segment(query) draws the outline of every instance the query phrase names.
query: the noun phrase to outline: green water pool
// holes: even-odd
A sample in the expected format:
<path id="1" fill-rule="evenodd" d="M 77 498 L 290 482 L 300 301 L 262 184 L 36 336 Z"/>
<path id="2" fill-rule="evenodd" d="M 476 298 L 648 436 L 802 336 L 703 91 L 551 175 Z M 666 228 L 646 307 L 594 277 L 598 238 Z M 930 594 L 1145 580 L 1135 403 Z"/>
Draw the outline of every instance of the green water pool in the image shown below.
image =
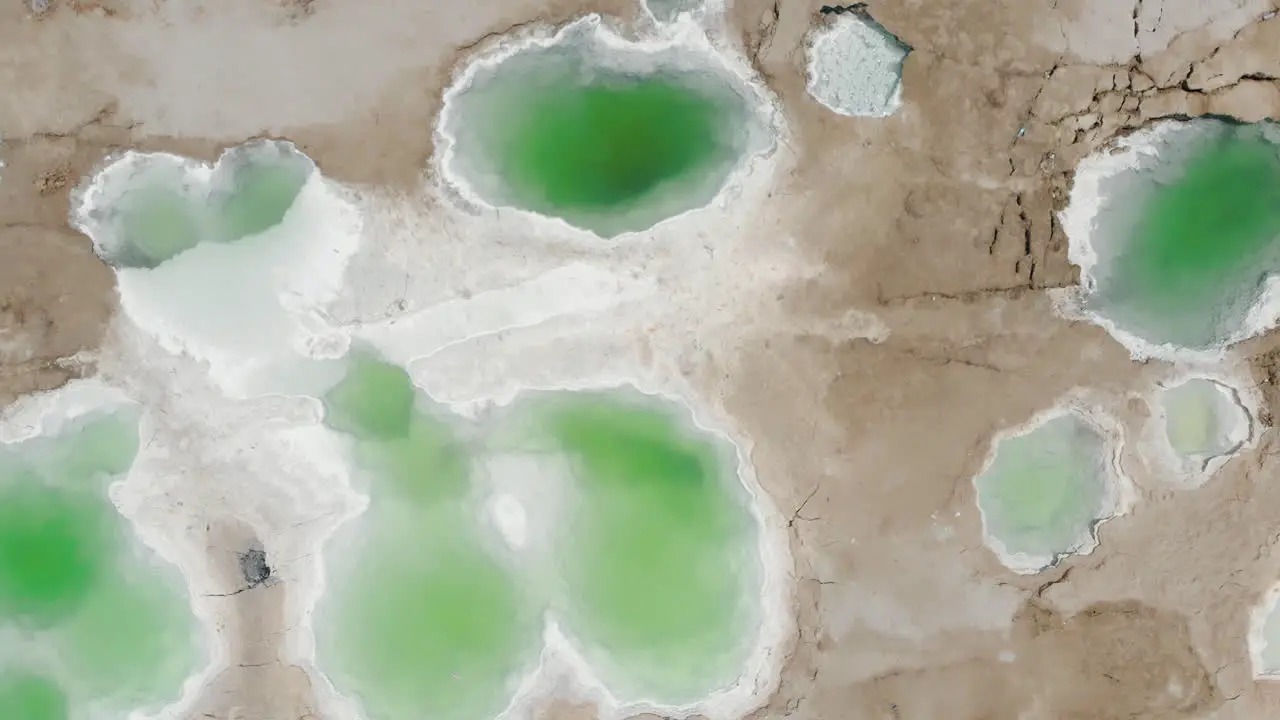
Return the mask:
<path id="1" fill-rule="evenodd" d="M 551 47 L 523 50 L 491 68 L 480 69 L 471 85 L 454 97 L 443 126 L 456 140 L 454 169 L 485 199 L 500 206 L 511 206 L 554 217 L 606 237 L 645 229 L 668 217 L 710 202 L 747 149 L 758 121 L 744 96 L 712 68 L 693 70 L 681 66 L 675 50 L 643 60 L 644 70 L 630 70 L 603 57 L 627 57 L 623 52 L 600 48 L 591 38 L 575 35 Z"/>
<path id="2" fill-rule="evenodd" d="M 209 174 L 178 156 L 128 152 L 94 182 L 102 182 L 102 196 L 89 211 L 91 225 L 105 226 L 106 231 L 91 234 L 112 239 L 98 249 L 106 261 L 118 267 L 153 268 L 204 242 L 232 242 L 259 234 L 281 222 L 314 169 L 309 159 L 286 142 L 252 141 L 226 150 Z"/>
<path id="3" fill-rule="evenodd" d="M 724 447 L 683 427 L 678 414 L 617 392 L 529 394 L 490 418 L 472 422 L 440 413 L 417 391 L 402 370 L 368 357 L 351 357 L 346 377 L 325 395 L 326 424 L 348 437 L 370 506 L 331 545 L 329 588 L 316 612 L 317 663 L 341 692 L 358 699 L 372 720 L 490 718 L 514 698 L 520 681 L 537 663 L 547 619 L 553 618 L 616 696 L 677 704 L 694 701 L 735 681 L 755 640 L 760 576 L 755 522 L 743 491 L 735 493 L 726 475 Z M 557 479 L 568 491 L 562 502 L 524 510 L 556 514 L 539 524 L 559 530 L 530 544 L 550 554 L 550 562 L 523 545 L 510 546 L 485 518 L 492 467 L 486 457 L 519 455 L 562 457 L 569 476 Z M 507 488 L 547 480 L 545 476 L 497 478 Z"/>
<path id="4" fill-rule="evenodd" d="M 1121 173 L 1106 186 L 1111 205 L 1095 231 L 1100 237 L 1096 290 L 1088 300 L 1088 308 L 1148 342 L 1192 349 L 1210 349 L 1237 337 L 1262 291 L 1265 278 L 1280 269 L 1280 127 L 1272 123 L 1245 125 L 1214 119 L 1199 119 L 1184 123 L 1160 137 L 1154 159 L 1148 158 L 1138 173 Z"/>
<path id="5" fill-rule="evenodd" d="M 1097 430 L 1073 412 L 1050 418 L 1025 434 L 1006 437 L 997 444 L 991 465 L 975 479 L 978 503 L 987 533 L 1001 544 L 1007 553 L 1045 560 L 1046 566 L 1058 557 L 1078 550 L 1087 542 L 1094 526 L 1107 510 L 1108 485 L 1106 441 Z"/>
<path id="6" fill-rule="evenodd" d="M 137 450 L 136 417 L 124 411 L 75 422 L 57 437 L 32 439 L 0 450 L 0 633 L 13 638 L 0 656 L 0 707 L 20 707 L 28 717 L 7 715 L 15 720 L 78 717 L 91 705 L 123 714 L 133 709 L 156 709 L 177 699 L 182 683 L 196 668 L 199 652 L 199 629 L 177 570 L 160 562 L 138 540 L 107 497 L 108 482 L 127 471 Z"/>
<path id="7" fill-rule="evenodd" d="M 757 531 L 744 490 L 732 474 L 735 461 L 724 445 L 688 428 L 689 422 L 671 409 L 616 391 L 535 396 L 527 401 L 531 434 L 542 439 L 541 451 L 563 453 L 572 469 L 573 502 L 555 544 L 561 583 L 554 605 L 564 627 L 583 644 L 583 653 L 614 691 L 628 697 L 651 697 L 678 704 L 695 701 L 713 689 L 728 686 L 741 671 L 754 637 L 760 578 L 756 563 Z"/>

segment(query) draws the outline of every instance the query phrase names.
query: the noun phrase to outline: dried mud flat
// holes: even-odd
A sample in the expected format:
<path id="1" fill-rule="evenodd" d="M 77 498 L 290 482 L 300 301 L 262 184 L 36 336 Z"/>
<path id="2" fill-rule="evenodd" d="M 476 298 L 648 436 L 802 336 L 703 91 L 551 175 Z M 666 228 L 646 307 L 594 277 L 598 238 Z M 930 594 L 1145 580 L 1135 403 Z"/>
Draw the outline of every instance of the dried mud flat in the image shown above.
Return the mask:
<path id="1" fill-rule="evenodd" d="M 1245 119 L 1280 118 L 1280 20 L 1274 0 L 1053 0 L 872 3 L 877 20 L 914 48 L 905 65 L 903 109 L 886 120 L 834 116 L 805 95 L 803 36 L 821 17 L 818 3 L 735 0 L 727 11 L 731 32 L 786 108 L 799 161 L 772 194 L 756 232 L 791 236 L 826 271 L 777 297 L 788 322 L 725 342 L 709 342 L 689 360 L 691 378 L 716 378 L 726 407 L 754 440 L 755 472 L 790 521 L 798 627 L 778 690 L 753 719 L 1260 718 L 1280 713 L 1280 685 L 1253 680 L 1245 641 L 1251 608 L 1280 576 L 1280 488 L 1273 430 L 1201 488 L 1180 491 L 1140 475 L 1136 510 L 1102 527 L 1099 549 L 1033 577 L 1009 573 L 985 547 L 970 480 L 996 431 L 1023 421 L 1077 385 L 1123 395 L 1145 389 L 1164 367 L 1135 363 L 1102 329 L 1057 318 L 1044 291 L 1076 281 L 1054 213 L 1065 204 L 1076 162 L 1115 136 L 1160 117 L 1217 114 Z M 115 148 L 164 149 L 211 160 L 220 148 L 260 134 L 292 138 L 332 178 L 358 184 L 411 188 L 429 162 L 431 125 L 454 62 L 485 37 L 531 21 L 559 23 L 591 11 L 626 17 L 637 11 L 629 1 L 448 0 L 159 2 L 55 0 L 41 18 L 15 0 L 0 7 L 0 134 L 0 404 L 91 371 L 114 308 L 113 278 L 66 222 L 70 188 Z M 242 622 L 227 628 L 234 666 L 212 681 L 191 717 L 278 720 L 318 718 L 306 673 L 275 660 L 286 585 L 229 595 Z M 1241 347 L 1268 402 L 1264 423 L 1280 408 L 1280 341 L 1272 334 Z M 236 591 L 235 554 L 245 530 L 214 518 L 206 528 L 211 566 Z M 889 332 L 873 340 L 805 330 L 856 311 L 877 316 Z M 594 718 L 591 708 L 553 702 L 544 718 Z M 1136 400 L 1111 409 L 1136 424 L 1149 409 Z"/>

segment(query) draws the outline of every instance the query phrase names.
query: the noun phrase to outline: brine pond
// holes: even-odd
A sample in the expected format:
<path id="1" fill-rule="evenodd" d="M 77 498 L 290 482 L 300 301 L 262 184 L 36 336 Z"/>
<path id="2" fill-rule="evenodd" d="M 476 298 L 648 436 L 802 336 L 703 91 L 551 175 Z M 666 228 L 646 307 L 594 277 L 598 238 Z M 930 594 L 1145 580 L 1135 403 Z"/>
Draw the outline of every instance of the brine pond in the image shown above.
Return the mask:
<path id="1" fill-rule="evenodd" d="M 1051 566 L 1069 554 L 1091 551 L 1096 544 L 1096 524 L 1117 512 L 1119 478 L 1115 477 L 1110 442 L 1095 424 L 1073 410 L 1056 412 L 1033 421 L 1030 426 L 997 438 L 993 443 L 988 466 L 973 479 L 987 541 L 1005 565 L 1021 573 L 1034 573 Z"/>
<path id="2" fill-rule="evenodd" d="M 209 364 L 209 374 L 223 392 L 236 398 L 263 393 L 270 380 L 289 375 L 315 334 L 330 332 L 317 319 L 317 308 L 333 299 L 342 288 L 346 264 L 359 246 L 360 213 L 338 187 L 323 178 L 307 156 L 286 141 L 254 140 L 227 149 L 211 165 L 171 154 L 130 151 L 114 157 L 73 192 L 72 224 L 93 240 L 94 252 L 115 270 L 121 308 L 132 324 L 170 352 L 184 354 Z"/>
<path id="3" fill-rule="evenodd" d="M 314 169 L 310 160 L 287 143 L 259 139 L 229 149 L 212 168 L 182 157 L 163 153 L 128 153 L 112 162 L 81 191 L 78 205 L 84 209 L 72 217 L 93 241 L 98 254 L 112 266 L 126 268 L 154 268 L 204 243 L 233 243 L 259 234 L 281 223 Z"/>
<path id="4" fill-rule="evenodd" d="M 6 720 L 71 720 L 126 716 L 134 710 L 155 711 L 179 699 L 184 681 L 205 661 L 200 629 L 178 569 L 162 561 L 137 539 L 108 496 L 109 485 L 129 471 L 138 448 L 137 414 L 123 410 L 76 419 L 56 434 L 0 446 L 0 707 Z"/>
<path id="5" fill-rule="evenodd" d="M 444 166 L 448 174 L 488 205 L 516 208 L 561 220 L 604 237 L 645 230 L 670 217 L 706 205 L 716 197 L 737 167 L 772 143 L 752 91 L 725 67 L 713 49 L 672 42 L 639 43 L 621 39 L 591 17 L 573 24 L 551 39 L 532 40 L 501 58 L 479 60 L 447 95 L 439 126 L 446 148 Z"/>
<path id="6" fill-rule="evenodd" d="M 549 627 L 591 667 L 590 683 L 600 682 L 618 702 L 692 703 L 737 681 L 759 637 L 762 572 L 758 549 L 759 528 L 727 442 L 698 431 L 679 409 L 634 391 L 525 393 L 512 404 L 470 422 L 445 413 L 414 387 L 405 371 L 370 356 L 352 356 L 344 377 L 325 395 L 326 425 L 347 439 L 369 505 L 328 543 L 328 587 L 316 610 L 317 663 L 341 693 L 357 700 L 372 720 L 484 720 L 503 711 L 538 664 Z"/>
<path id="7" fill-rule="evenodd" d="M 1242 124 L 1216 119 L 1201 119 L 1158 123 L 1121 141 L 1116 152 L 1104 152 L 1083 160 L 1063 222 L 1071 243 L 1072 260 L 1081 266 L 1087 292 L 1084 309 L 1149 346 L 1198 351 L 1213 350 L 1264 330 L 1276 309 L 1261 308 L 1268 278 L 1280 268 L 1280 127 L 1274 123 Z"/>
<path id="8" fill-rule="evenodd" d="M 1192 477 L 1202 476 L 1245 444 L 1251 435 L 1251 419 L 1236 392 L 1229 386 L 1210 378 L 1190 377 L 1160 389 L 1156 397 L 1164 438 L 1183 474 Z"/>

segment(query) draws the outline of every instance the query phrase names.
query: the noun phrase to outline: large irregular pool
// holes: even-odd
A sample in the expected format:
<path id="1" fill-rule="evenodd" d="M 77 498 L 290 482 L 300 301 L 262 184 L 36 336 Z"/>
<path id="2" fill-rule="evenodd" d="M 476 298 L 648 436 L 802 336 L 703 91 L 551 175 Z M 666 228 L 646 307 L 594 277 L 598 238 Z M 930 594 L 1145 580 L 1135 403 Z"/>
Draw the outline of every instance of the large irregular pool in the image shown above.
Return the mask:
<path id="1" fill-rule="evenodd" d="M 135 710 L 156 711 L 178 699 L 185 679 L 197 669 L 203 653 L 200 630 L 178 570 L 159 559 L 134 536 L 129 522 L 118 513 L 109 496 L 109 485 L 129 471 L 138 448 L 137 413 L 121 410 L 77 419 L 52 436 L 39 436 L 0 448 L 0 704 L 4 717 L 19 720 L 69 720 L 92 717 L 123 717 Z"/>
<path id="2" fill-rule="evenodd" d="M 429 717 L 465 720 L 493 717 L 511 703 L 538 664 L 545 643 L 588 664 L 592 678 L 620 701 L 682 706 L 735 683 L 759 640 L 761 575 L 756 521 L 735 471 L 736 458 L 725 444 L 696 430 L 679 411 L 633 391 L 534 393 L 474 423 L 446 414 L 416 390 L 403 370 L 369 356 L 350 357 L 346 375 L 326 396 L 326 425 L 346 437 L 370 504 L 330 547 L 329 587 L 316 616 L 317 662 L 341 692 L 356 697 L 372 718 L 392 720 Z"/>
<path id="3" fill-rule="evenodd" d="M 534 42 L 496 61 L 480 61 L 449 98 L 439 128 L 452 146 L 447 170 L 461 177 L 473 192 L 490 205 L 512 207 L 555 218 L 605 237 L 644 230 L 670 217 L 709 203 L 717 196 L 736 167 L 764 148 L 766 129 L 747 88 L 709 53 L 696 53 L 674 43 L 651 47 L 617 38 L 595 22 L 581 21 L 546 42 Z"/>

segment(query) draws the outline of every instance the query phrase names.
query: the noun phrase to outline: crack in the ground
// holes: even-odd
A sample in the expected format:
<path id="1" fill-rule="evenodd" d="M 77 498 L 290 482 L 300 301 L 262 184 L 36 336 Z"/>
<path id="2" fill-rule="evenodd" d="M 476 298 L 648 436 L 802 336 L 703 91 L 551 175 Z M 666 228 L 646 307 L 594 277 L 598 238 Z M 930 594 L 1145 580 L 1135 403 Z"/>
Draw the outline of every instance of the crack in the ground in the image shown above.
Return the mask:
<path id="1" fill-rule="evenodd" d="M 1215 99 L 1233 91 L 1242 82 L 1277 82 L 1277 78 L 1266 72 L 1247 73 L 1222 86 L 1211 90 L 1191 88 L 1190 76 L 1259 23 L 1275 17 L 1274 12 L 1261 15 L 1235 31 L 1228 39 L 1214 47 L 1204 58 L 1186 64 L 1185 70 L 1160 83 L 1145 70 L 1141 53 L 1137 51 L 1127 64 L 1071 63 L 1060 55 L 1043 73 L 1045 79 L 1032 95 L 1019 119 L 1019 128 L 1009 144 L 1009 182 L 1031 177 L 1039 187 L 1047 187 L 1052 200 L 1047 220 L 1041 218 L 1042 209 L 1031 206 L 1029 190 L 1024 187 L 1010 193 L 1006 206 L 998 215 L 985 246 L 988 255 L 996 258 L 1002 238 L 1020 238 L 1021 244 L 1013 273 L 1024 287 L 1035 290 L 1076 285 L 1075 280 L 1065 281 L 1056 270 L 1046 275 L 1041 267 L 1045 261 L 1063 254 L 1067 242 L 1055 214 L 1066 205 L 1074 175 L 1074 167 L 1059 169 L 1058 156 L 1082 157 L 1097 151 L 1113 140 L 1159 119 L 1195 117 L 1204 114 L 1187 102 L 1189 97 L 1198 97 L 1210 113 Z M 1111 81 L 1099 80 L 1088 103 L 1062 114 L 1055 112 L 1045 119 L 1041 105 L 1054 82 L 1072 82 L 1072 76 L 1063 75 L 1068 69 L 1092 68 L 1100 79 L 1111 72 Z M 1164 22 L 1163 1 L 1151 27 L 1143 27 L 1144 0 L 1135 0 L 1131 14 L 1136 48 L 1139 33 L 1157 31 Z M 1017 160 L 1019 154 L 1037 147 L 1028 143 L 1032 137 L 1066 137 L 1065 143 L 1039 146 L 1043 153 L 1038 166 Z M 1010 292 L 1011 285 L 977 290 L 947 297 L 960 300 Z M 1049 232 L 1047 238 L 1035 234 L 1034 226 L 1047 221 Z M 884 303 L 900 302 L 932 293 L 880 300 Z M 1040 240 L 1048 244 L 1041 252 Z"/>

